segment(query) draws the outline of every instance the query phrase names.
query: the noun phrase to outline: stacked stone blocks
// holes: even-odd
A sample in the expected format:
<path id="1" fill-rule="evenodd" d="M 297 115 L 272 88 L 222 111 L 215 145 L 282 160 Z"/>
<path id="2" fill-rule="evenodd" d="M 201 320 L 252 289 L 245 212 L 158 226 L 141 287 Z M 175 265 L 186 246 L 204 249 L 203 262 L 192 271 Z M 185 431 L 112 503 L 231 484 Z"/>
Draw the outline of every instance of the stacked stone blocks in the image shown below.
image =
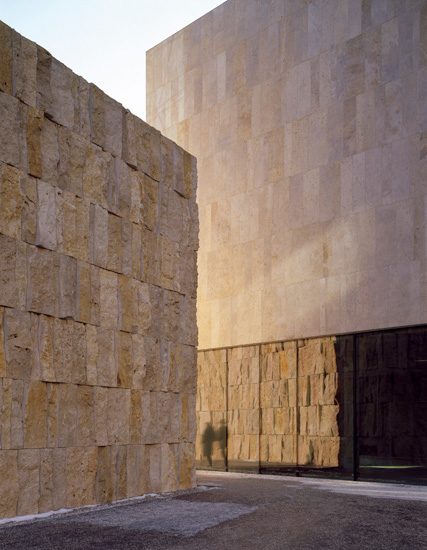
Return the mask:
<path id="1" fill-rule="evenodd" d="M 196 387 L 196 252 L 198 244 L 195 159 L 98 89 L 73 73 L 44 50 L 1 23 L 0 38 L 0 516 L 13 516 L 135 496 L 148 491 L 163 491 L 192 486 L 194 482 L 195 397 Z"/>
<path id="2" fill-rule="evenodd" d="M 291 467 L 338 468 L 351 469 L 353 426 L 352 406 L 353 392 L 353 358 L 352 337 L 327 337 L 202 351 L 198 355 L 198 397 L 197 401 L 198 431 L 196 450 L 196 460 L 200 467 L 207 467 L 203 446 L 203 435 L 208 419 L 216 432 L 222 419 L 227 418 L 227 461 L 221 462 L 218 450 L 212 467 L 219 469 L 253 470 Z M 225 389 L 229 398 L 224 401 Z M 214 408 L 220 406 L 220 411 Z"/>

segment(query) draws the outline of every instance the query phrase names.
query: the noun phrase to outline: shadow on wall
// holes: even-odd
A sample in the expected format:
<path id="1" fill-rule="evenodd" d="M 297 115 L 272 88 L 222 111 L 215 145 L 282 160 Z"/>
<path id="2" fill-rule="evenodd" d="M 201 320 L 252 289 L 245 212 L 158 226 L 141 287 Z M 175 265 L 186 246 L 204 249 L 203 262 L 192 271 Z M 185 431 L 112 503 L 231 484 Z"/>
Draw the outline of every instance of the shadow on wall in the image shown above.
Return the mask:
<path id="1" fill-rule="evenodd" d="M 203 456 L 209 468 L 213 468 L 213 461 L 214 443 L 218 443 L 222 459 L 221 469 L 227 469 L 227 426 L 225 420 L 221 420 L 219 429 L 216 431 L 211 423 L 207 423 L 203 432 L 202 437 Z"/>

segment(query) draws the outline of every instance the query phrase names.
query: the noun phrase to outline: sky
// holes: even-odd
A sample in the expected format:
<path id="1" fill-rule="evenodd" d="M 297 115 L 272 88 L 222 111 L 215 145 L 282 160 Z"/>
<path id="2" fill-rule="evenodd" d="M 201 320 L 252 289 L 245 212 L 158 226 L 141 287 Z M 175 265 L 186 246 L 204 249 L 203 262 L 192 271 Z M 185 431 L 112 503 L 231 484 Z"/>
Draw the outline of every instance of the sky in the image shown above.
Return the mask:
<path id="1" fill-rule="evenodd" d="M 145 119 L 145 51 L 221 4 L 223 0 L 0 0 L 0 19 L 26 37 L 38 43 L 75 72 L 95 84 L 138 116 Z"/>

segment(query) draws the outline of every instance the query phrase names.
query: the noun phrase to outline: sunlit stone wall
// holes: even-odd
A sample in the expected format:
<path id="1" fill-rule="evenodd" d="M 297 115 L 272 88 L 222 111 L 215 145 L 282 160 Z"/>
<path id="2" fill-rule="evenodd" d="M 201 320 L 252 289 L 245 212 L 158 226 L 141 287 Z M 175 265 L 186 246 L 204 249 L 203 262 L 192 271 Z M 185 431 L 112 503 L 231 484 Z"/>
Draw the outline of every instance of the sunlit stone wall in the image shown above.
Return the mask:
<path id="1" fill-rule="evenodd" d="M 147 52 L 148 121 L 198 157 L 200 225 L 198 316 L 200 349 L 241 345 L 425 323 L 427 319 L 426 251 L 427 97 L 427 5 L 425 1 L 341 0 L 230 0 Z"/>
<path id="2" fill-rule="evenodd" d="M 52 57 L 49 53 L 0 23 L 0 517 L 23 515 L 193 486 L 194 481 L 195 400 L 196 384 L 196 252 L 198 244 L 198 217 L 196 203 L 196 159 Z"/>

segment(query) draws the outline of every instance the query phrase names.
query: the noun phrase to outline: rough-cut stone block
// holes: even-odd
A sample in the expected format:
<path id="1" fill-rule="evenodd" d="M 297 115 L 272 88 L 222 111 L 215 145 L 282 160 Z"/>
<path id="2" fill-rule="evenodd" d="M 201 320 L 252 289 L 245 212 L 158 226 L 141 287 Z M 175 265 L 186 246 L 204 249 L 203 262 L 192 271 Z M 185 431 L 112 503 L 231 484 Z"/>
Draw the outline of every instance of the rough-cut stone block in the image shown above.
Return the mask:
<path id="1" fill-rule="evenodd" d="M 58 308 L 58 293 L 59 295 L 58 280 L 58 256 L 53 252 L 39 248 L 33 247 L 29 247 L 27 253 L 27 268 L 28 272 L 27 293 L 27 308 L 31 311 L 54 316 L 57 312 Z"/>
<path id="2" fill-rule="evenodd" d="M 0 90 L 9 94 L 12 94 L 12 66 L 13 62 L 12 49 L 12 29 L 3 23 L 0 23 L 0 60 L 1 58 L 0 67 Z"/>
<path id="3" fill-rule="evenodd" d="M 40 178 L 43 174 L 43 168 L 41 144 L 41 136 L 43 124 L 43 113 L 29 107 L 27 117 L 27 123 L 26 140 L 28 160 L 28 173 L 33 176 Z"/>
<path id="4" fill-rule="evenodd" d="M 56 250 L 57 246 L 57 190 L 50 184 L 38 181 L 37 186 L 37 224 L 36 245 L 52 250 Z"/>
<path id="5" fill-rule="evenodd" d="M 16 450 L 10 450 L 8 451 L 0 450 L 0 493 L 3 497 L 0 501 L 0 515 L 3 517 L 13 517 L 17 515 L 17 506 L 19 495 L 19 489 L 17 457 L 18 453 Z"/>
<path id="6" fill-rule="evenodd" d="M 100 89 L 93 85 L 90 85 L 91 128 L 91 138 L 93 142 L 114 155 L 120 157 L 122 152 L 122 127 L 123 107 L 118 103 L 104 94 Z"/>
<path id="7" fill-rule="evenodd" d="M 97 467 L 97 451 L 96 447 L 71 447 L 66 450 L 66 503 L 67 507 L 72 507 L 91 504 L 95 502 L 95 487 Z"/>
<path id="8" fill-rule="evenodd" d="M 13 94 L 19 99 L 28 105 L 34 107 L 36 106 L 36 88 L 37 66 L 37 48 L 36 44 L 14 32 L 12 37 L 13 59 Z"/>
<path id="9" fill-rule="evenodd" d="M 66 497 L 66 455 L 67 449 L 63 448 L 57 448 L 53 449 L 40 449 L 40 490 L 39 511 L 40 513 L 66 507 L 67 506 Z"/>
<path id="10" fill-rule="evenodd" d="M 38 506 L 40 495 L 40 482 L 39 478 L 40 466 L 40 450 L 36 449 L 27 449 L 18 451 L 17 463 L 18 473 L 19 496 L 16 515 L 21 516 L 32 514 L 36 509 L 38 512 Z"/>
<path id="11" fill-rule="evenodd" d="M 21 113 L 20 104 L 18 100 L 0 91 L 0 160 L 6 163 L 17 167 L 21 166 L 24 160 L 25 150 L 24 144 L 22 139 L 21 118 Z"/>
<path id="12" fill-rule="evenodd" d="M 114 273 L 104 270 L 100 270 L 100 322 L 102 327 L 109 328 L 117 328 L 118 324 L 118 276 Z"/>
<path id="13" fill-rule="evenodd" d="M 29 313 L 12 309 L 6 309 L 4 322 L 5 332 L 5 348 L 6 370 L 8 377 L 16 379 L 30 379 L 32 372 L 36 369 L 34 364 L 36 345 L 36 324 L 36 316 Z"/>
<path id="14" fill-rule="evenodd" d="M 4 164 L 0 164 L 0 231 L 2 234 L 18 240 L 21 240 L 21 219 L 24 203 L 24 195 L 21 184 L 21 175 L 19 171 L 11 166 Z"/>
<path id="15" fill-rule="evenodd" d="M 47 412 L 47 386 L 44 382 L 38 381 L 32 381 L 25 389 L 25 405 L 24 428 L 24 444 L 26 448 L 43 448 L 47 446 L 47 424 L 46 420 Z"/>

